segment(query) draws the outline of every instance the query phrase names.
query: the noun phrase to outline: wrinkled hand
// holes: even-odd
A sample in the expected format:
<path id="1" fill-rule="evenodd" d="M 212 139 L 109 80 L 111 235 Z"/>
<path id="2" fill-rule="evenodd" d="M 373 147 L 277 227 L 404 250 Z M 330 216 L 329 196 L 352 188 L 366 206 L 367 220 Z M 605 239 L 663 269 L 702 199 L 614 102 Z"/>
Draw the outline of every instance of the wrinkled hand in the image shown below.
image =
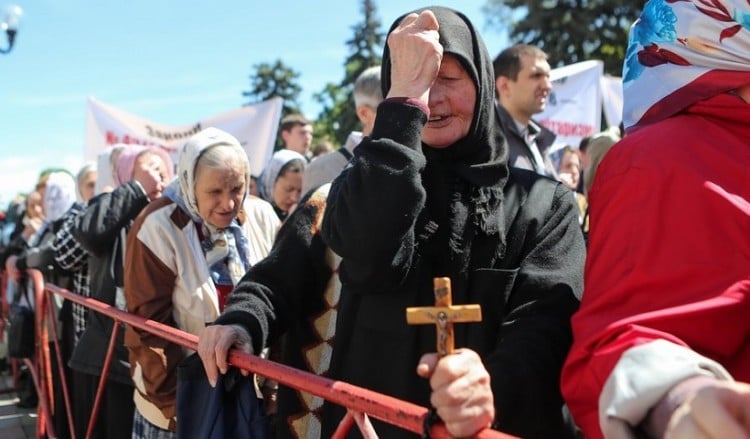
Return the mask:
<path id="1" fill-rule="evenodd" d="M 15 282 L 20 282 L 22 277 L 21 272 L 16 266 L 17 256 L 14 255 L 7 257 L 5 266 L 6 272 L 10 278 Z"/>
<path id="2" fill-rule="evenodd" d="M 716 381 L 715 385 L 704 387 L 695 392 L 693 397 L 689 398 L 676 409 L 673 413 L 664 435 L 665 438 L 716 438 L 729 439 L 750 438 L 750 385 L 743 383 L 720 381 Z"/>
<path id="3" fill-rule="evenodd" d="M 141 186 L 149 197 L 149 201 L 160 197 L 162 192 L 168 183 L 166 180 L 169 174 L 166 168 L 166 164 L 162 158 L 156 153 L 149 153 L 138 157 L 135 163 L 132 176 Z"/>
<path id="4" fill-rule="evenodd" d="M 494 401 L 490 383 L 490 376 L 477 353 L 469 349 L 459 349 L 453 354 L 448 355 L 438 360 L 437 353 L 423 355 L 417 368 L 418 376 L 429 377 L 432 390 L 431 403 L 444 423 L 450 434 L 455 437 L 468 437 L 491 425 L 495 415 Z"/>
<path id="5" fill-rule="evenodd" d="M 388 38 L 388 44 L 391 56 L 391 87 L 387 97 L 406 97 L 417 98 L 428 105 L 429 91 L 437 76 L 441 64 L 443 53 L 443 48 L 439 41 L 437 17 L 427 9 L 418 15 L 414 13 L 407 15 L 391 33 Z"/>
<path id="6" fill-rule="evenodd" d="M 229 350 L 232 348 L 238 349 L 248 353 L 253 353 L 251 338 L 245 329 L 239 326 L 233 325 L 214 325 L 206 327 L 199 335 L 198 353 L 202 361 L 210 384 L 215 387 L 218 377 L 218 373 L 225 374 L 229 368 L 228 359 Z M 245 370 L 241 370 L 242 376 L 248 376 L 249 371 Z"/>

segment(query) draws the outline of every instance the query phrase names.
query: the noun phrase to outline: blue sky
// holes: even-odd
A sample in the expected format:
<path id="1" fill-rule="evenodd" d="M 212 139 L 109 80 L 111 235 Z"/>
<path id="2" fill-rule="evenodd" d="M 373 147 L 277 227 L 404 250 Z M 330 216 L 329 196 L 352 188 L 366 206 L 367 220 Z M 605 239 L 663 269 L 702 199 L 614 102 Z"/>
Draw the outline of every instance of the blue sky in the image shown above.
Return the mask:
<path id="1" fill-rule="evenodd" d="M 352 36 L 351 27 L 361 21 L 360 0 L 288 1 L 226 0 L 207 1 L 181 0 L 14 0 L 4 1 L 0 5 L 3 9 L 11 3 L 21 6 L 24 12 L 13 52 L 0 56 L 0 205 L 3 209 L 14 194 L 32 188 L 39 171 L 49 166 L 61 166 L 75 172 L 83 165 L 86 99 L 92 96 L 105 103 L 159 123 L 181 125 L 239 107 L 244 103 L 241 93 L 248 89 L 253 65 L 278 59 L 300 73 L 303 110 L 308 117 L 315 118 L 320 109 L 311 97 L 329 82 L 339 82 L 343 76 L 343 63 L 348 51 L 344 42 Z M 495 55 L 507 45 L 506 35 L 496 29 L 489 29 L 481 9 L 486 0 L 444 0 L 438 4 L 455 8 L 465 13 L 481 31 L 491 55 Z M 436 3 L 429 1 L 374 0 L 384 32 L 396 17 L 409 10 Z M 0 46 L 6 47 L 3 34 Z"/>

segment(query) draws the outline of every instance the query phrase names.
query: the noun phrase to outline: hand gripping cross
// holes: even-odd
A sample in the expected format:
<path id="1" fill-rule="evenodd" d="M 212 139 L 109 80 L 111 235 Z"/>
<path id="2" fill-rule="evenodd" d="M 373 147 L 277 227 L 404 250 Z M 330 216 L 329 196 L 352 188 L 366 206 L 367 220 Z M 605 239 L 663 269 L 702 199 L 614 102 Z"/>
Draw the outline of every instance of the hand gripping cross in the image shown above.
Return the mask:
<path id="1" fill-rule="evenodd" d="M 434 278 L 435 307 L 410 307 L 406 309 L 407 324 L 435 324 L 437 331 L 437 352 L 440 358 L 454 352 L 454 342 L 453 323 L 472 322 L 481 321 L 481 305 L 452 305 L 450 278 L 446 277 Z"/>

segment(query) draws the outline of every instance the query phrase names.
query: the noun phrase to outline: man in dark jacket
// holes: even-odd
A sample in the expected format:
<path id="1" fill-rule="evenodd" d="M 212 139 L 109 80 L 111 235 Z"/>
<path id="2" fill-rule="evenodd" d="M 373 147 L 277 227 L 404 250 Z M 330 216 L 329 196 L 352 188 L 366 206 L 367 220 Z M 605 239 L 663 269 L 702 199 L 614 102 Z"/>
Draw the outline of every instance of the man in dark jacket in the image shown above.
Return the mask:
<path id="1" fill-rule="evenodd" d="M 549 149 L 556 137 L 555 133 L 533 120 L 532 116 L 543 111 L 552 86 L 550 79 L 550 67 L 545 53 L 537 47 L 523 44 L 517 44 L 506 49 L 497 56 L 493 63 L 495 78 L 495 86 L 498 96 L 497 119 L 508 143 L 509 150 L 509 166 L 531 170 L 543 175 L 556 178 L 556 170 L 548 154 Z"/>

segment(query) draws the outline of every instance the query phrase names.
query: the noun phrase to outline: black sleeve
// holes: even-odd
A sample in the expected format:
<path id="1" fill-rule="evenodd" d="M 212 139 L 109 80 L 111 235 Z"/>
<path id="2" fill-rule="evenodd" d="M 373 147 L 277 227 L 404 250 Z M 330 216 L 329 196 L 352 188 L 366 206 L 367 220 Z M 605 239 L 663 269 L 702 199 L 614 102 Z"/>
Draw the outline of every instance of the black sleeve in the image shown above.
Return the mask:
<path id="1" fill-rule="evenodd" d="M 219 324 L 240 324 L 248 330 L 253 341 L 254 352 L 258 353 L 264 346 L 268 346 L 303 314 L 311 311 L 311 302 L 320 296 L 316 293 L 323 290 L 331 275 L 325 259 L 326 247 L 318 233 L 319 218 L 325 208 L 325 199 L 316 192 L 287 218 L 280 229 L 269 255 L 252 267 L 235 288 L 229 297 L 226 308 L 221 316 L 215 322 Z"/>
<path id="2" fill-rule="evenodd" d="M 76 272 L 81 270 L 86 266 L 88 253 L 73 236 L 73 230 L 79 217 L 85 212 L 85 206 L 77 205 L 65 215 L 60 229 L 58 230 L 52 243 L 52 247 L 55 254 L 55 260 L 62 269 L 72 272 Z"/>
<path id="3" fill-rule="evenodd" d="M 560 184 L 556 184 L 549 209 L 542 224 L 532 227 L 523 226 L 529 233 L 511 227 L 508 240 L 519 239 L 525 241 L 516 279 L 506 305 L 507 313 L 503 318 L 496 349 L 483 360 L 491 375 L 499 427 L 508 433 L 537 432 L 528 437 L 552 437 L 565 428 L 561 425 L 551 426 L 552 422 L 562 422 L 561 409 L 563 402 L 560 390 L 560 372 L 572 342 L 570 319 L 578 307 L 583 288 L 583 267 L 586 255 L 583 239 L 578 222 L 578 209 L 572 193 Z M 528 199 L 538 198 L 532 190 Z M 545 432 L 541 428 L 555 428 Z"/>
<path id="4" fill-rule="evenodd" d="M 129 224 L 149 202 L 147 195 L 136 181 L 133 180 L 120 186 L 111 192 L 101 194 L 90 201 L 83 215 L 79 216 L 73 229 L 73 236 L 85 250 L 99 256 L 111 251 L 112 245 L 122 228 Z"/>
<path id="5" fill-rule="evenodd" d="M 16 264 L 17 269 L 22 270 L 29 268 L 33 268 L 42 271 L 45 275 L 45 280 L 55 282 L 58 280 L 54 275 L 62 275 L 70 272 L 62 268 L 55 258 L 55 252 L 54 243 L 56 235 L 67 218 L 67 213 L 53 223 L 49 224 L 40 241 L 39 245 L 28 249 L 18 257 Z"/>
<path id="6" fill-rule="evenodd" d="M 11 256 L 21 254 L 29 248 L 28 244 L 21 234 L 24 227 L 21 223 L 20 227 L 17 223 L 16 227 L 10 237 L 8 245 L 0 253 L 0 270 L 4 270 L 6 261 Z"/>
<path id="7" fill-rule="evenodd" d="M 56 269 L 60 269 L 54 258 L 54 252 L 52 248 L 51 240 L 48 240 L 36 247 L 33 247 L 27 250 L 19 256 L 16 262 L 16 268 L 22 271 L 31 268 L 39 269 L 45 271 L 52 267 Z"/>
<path id="8" fill-rule="evenodd" d="M 379 106 L 372 137 L 366 137 L 355 150 L 353 159 L 332 184 L 323 225 L 323 237 L 330 247 L 344 259 L 341 268 L 342 282 L 354 285 L 366 285 L 372 289 L 387 290 L 401 282 L 409 271 L 415 244 L 415 224 L 419 213 L 425 205 L 426 195 L 421 183 L 421 172 L 425 169 L 426 161 L 421 151 L 421 133 L 427 116 L 417 106 L 385 101 Z"/>

